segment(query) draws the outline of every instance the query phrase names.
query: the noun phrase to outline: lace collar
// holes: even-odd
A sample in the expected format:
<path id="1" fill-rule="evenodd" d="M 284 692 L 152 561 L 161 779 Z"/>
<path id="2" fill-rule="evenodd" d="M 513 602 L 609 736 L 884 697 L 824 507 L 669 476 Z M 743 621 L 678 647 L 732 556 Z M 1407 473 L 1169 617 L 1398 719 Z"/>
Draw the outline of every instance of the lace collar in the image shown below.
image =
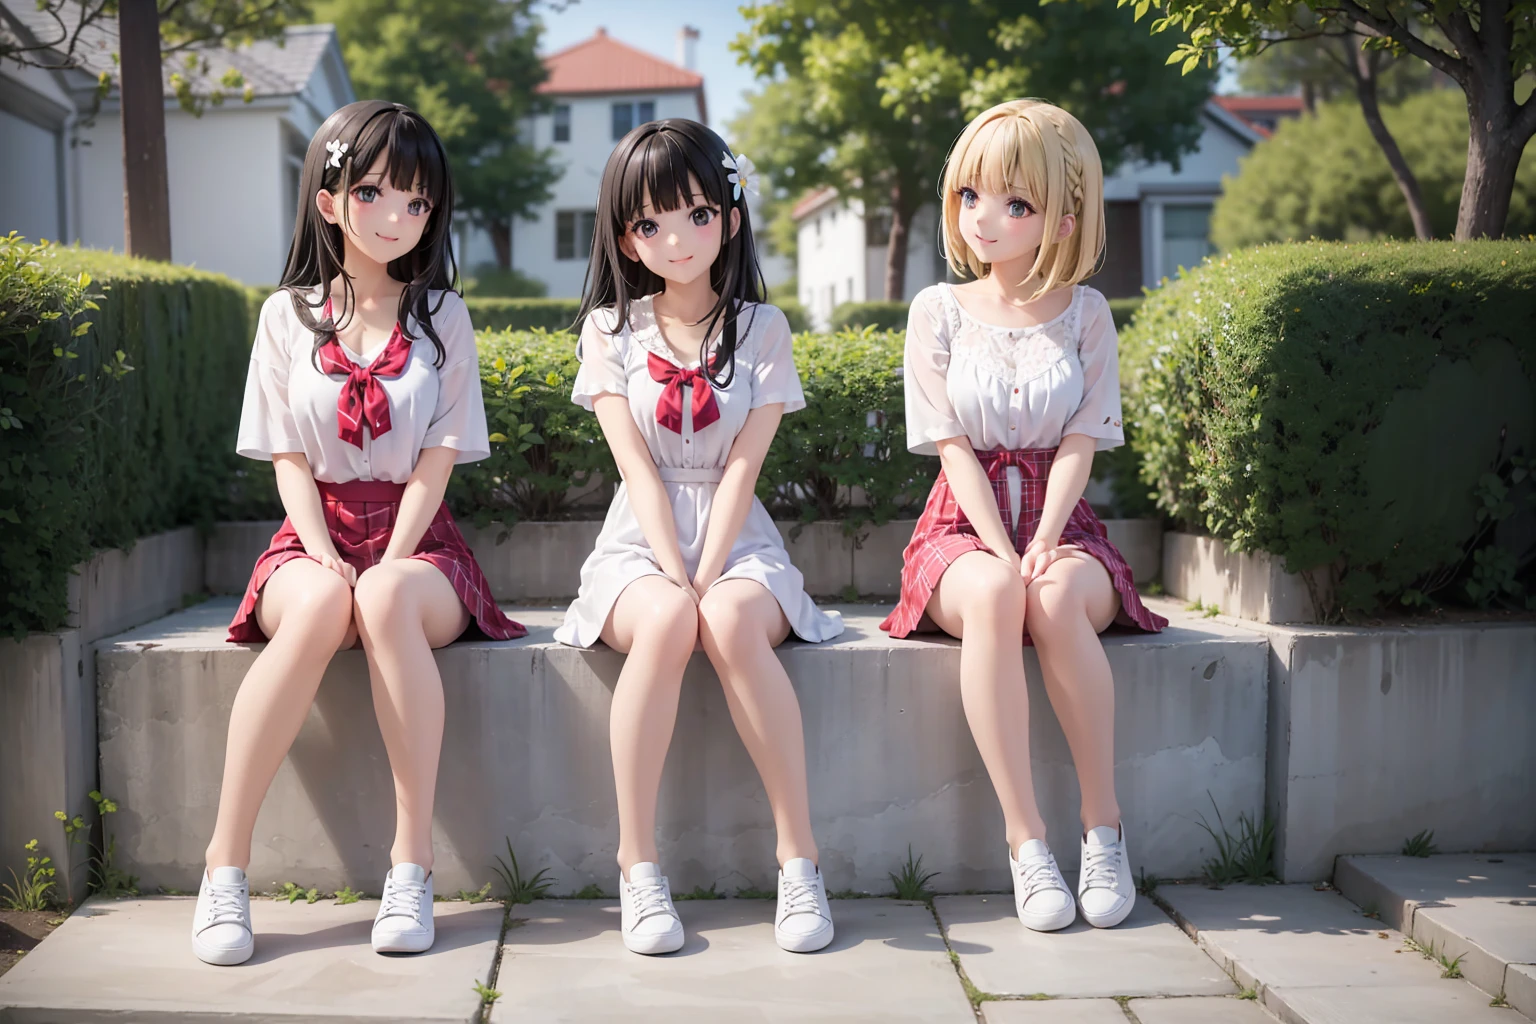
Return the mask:
<path id="1" fill-rule="evenodd" d="M 1058 316 L 1038 324 L 1019 327 L 1004 327 L 979 321 L 961 307 L 948 283 L 940 286 L 951 335 L 951 352 L 969 359 L 985 373 L 1012 386 L 1041 376 L 1076 352 L 1084 287 L 1076 284 L 1068 307 Z"/>
<path id="2" fill-rule="evenodd" d="M 628 329 L 631 337 L 645 350 L 684 369 L 698 368 L 699 363 L 691 362 L 686 366 L 680 363 L 664 337 L 654 311 L 653 296 L 649 295 L 630 301 Z M 739 360 L 746 349 L 748 340 L 754 333 L 753 328 L 761 306 L 757 304 L 743 304 L 737 317 L 738 333 L 736 355 Z M 718 330 L 709 348 L 711 359 L 718 348 L 723 332 L 723 327 Z"/>

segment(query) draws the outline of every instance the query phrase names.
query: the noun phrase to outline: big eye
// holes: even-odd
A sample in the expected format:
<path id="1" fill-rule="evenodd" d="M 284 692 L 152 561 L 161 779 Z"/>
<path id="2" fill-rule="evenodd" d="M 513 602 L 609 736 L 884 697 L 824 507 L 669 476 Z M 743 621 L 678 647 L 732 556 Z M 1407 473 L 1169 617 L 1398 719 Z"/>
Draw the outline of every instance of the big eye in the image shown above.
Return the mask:
<path id="1" fill-rule="evenodd" d="M 1008 213 L 1011 218 L 1021 218 L 1029 214 L 1033 214 L 1035 211 L 1026 201 L 1016 198 L 1011 198 L 1008 204 Z"/>
<path id="2" fill-rule="evenodd" d="M 717 215 L 717 211 L 707 207 L 698 207 L 693 210 L 690 215 L 691 221 L 695 226 L 702 227 L 706 226 L 712 222 Z"/>
<path id="3" fill-rule="evenodd" d="M 431 205 L 429 200 L 422 198 L 412 200 L 408 205 L 407 212 L 413 216 L 420 216 L 425 214 L 430 211 Z"/>
<path id="4" fill-rule="evenodd" d="M 975 207 L 978 199 L 976 192 L 968 187 L 962 187 L 959 191 L 960 200 L 963 207 L 970 209 Z"/>
<path id="5" fill-rule="evenodd" d="M 642 219 L 633 225 L 632 230 L 638 235 L 647 239 L 654 237 L 657 233 L 658 227 L 655 222 L 648 219 Z"/>
<path id="6" fill-rule="evenodd" d="M 377 186 L 373 185 L 360 185 L 353 190 L 352 194 L 360 202 L 370 204 L 376 201 L 379 195 L 379 190 Z"/>

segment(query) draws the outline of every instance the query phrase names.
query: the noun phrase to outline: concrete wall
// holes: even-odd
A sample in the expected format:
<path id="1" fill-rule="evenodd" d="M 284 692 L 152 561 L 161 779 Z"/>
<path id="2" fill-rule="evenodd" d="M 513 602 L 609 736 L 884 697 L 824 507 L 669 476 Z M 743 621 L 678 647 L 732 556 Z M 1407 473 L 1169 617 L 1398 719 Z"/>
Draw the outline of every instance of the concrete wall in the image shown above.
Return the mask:
<path id="1" fill-rule="evenodd" d="M 1531 850 L 1536 844 L 1536 746 L 1531 740 L 1536 710 L 1536 625 L 1476 625 L 1404 628 L 1309 628 L 1254 626 L 1270 641 L 1268 804 L 1279 825 L 1277 867 L 1285 882 L 1329 878 L 1338 854 L 1398 853 L 1407 837 L 1431 828 L 1443 852 Z"/>
<path id="2" fill-rule="evenodd" d="M 960 650 L 953 641 L 891 641 L 875 630 L 876 609 L 845 609 L 850 631 L 826 646 L 787 644 L 780 652 L 803 710 L 814 827 L 830 887 L 885 891 L 910 842 L 943 891 L 1008 887 L 1001 813 L 966 725 L 956 680 Z M 522 642 L 458 644 L 437 652 L 448 702 L 435 834 L 439 891 L 480 886 L 510 836 L 525 872 L 548 866 L 562 894 L 592 882 L 612 890 L 617 832 L 606 720 L 622 657 L 606 649 L 580 652 L 549 641 L 558 613 L 518 614 L 533 630 Z M 1117 779 L 1134 864 L 1162 877 L 1192 876 L 1212 851 L 1195 815 L 1210 812 L 1209 792 L 1227 817 L 1257 813 L 1262 803 L 1266 648 L 1252 633 L 1188 618 L 1161 636 L 1112 637 L 1105 643 L 1116 680 Z M 115 822 L 122 855 L 146 886 L 194 887 L 215 815 L 228 715 L 234 695 L 257 652 L 221 642 L 233 601 L 225 598 L 105 643 L 98 653 L 103 781 L 123 806 Z M 271 789 L 257 823 L 251 876 L 258 888 L 289 879 L 309 885 L 377 890 L 387 865 L 394 816 L 390 774 L 374 717 L 362 653 L 348 650 L 333 659 L 318 700 Z M 659 810 L 660 855 L 675 888 L 768 886 L 774 876 L 774 841 L 767 799 L 729 718 L 720 687 L 701 654 L 687 672 Z M 1077 786 L 1066 745 L 1047 703 L 1030 653 L 1031 737 L 1036 785 L 1064 869 L 1076 864 Z"/>
<path id="3" fill-rule="evenodd" d="M 1278 623 L 1311 623 L 1321 620 L 1304 577 L 1286 572 L 1280 559 L 1263 552 L 1233 552 L 1219 539 L 1168 531 L 1162 543 L 1162 584 L 1169 595 L 1219 609 L 1222 613 L 1257 622 Z M 1319 596 L 1326 605 L 1328 597 L 1327 581 L 1319 580 Z"/>

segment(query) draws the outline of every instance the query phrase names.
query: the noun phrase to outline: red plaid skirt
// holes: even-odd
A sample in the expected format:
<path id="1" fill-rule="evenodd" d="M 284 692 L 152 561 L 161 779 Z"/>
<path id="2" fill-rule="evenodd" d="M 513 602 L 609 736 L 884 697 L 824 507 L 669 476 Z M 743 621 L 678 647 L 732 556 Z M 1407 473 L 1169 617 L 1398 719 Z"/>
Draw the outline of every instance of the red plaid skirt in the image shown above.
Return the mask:
<path id="1" fill-rule="evenodd" d="M 342 559 L 360 573 L 376 564 L 385 552 L 394 526 L 405 485 L 378 481 L 354 481 L 336 485 L 317 481 L 328 531 Z M 411 558 L 427 561 L 443 572 L 481 632 L 492 640 L 511 640 L 526 635 L 526 628 L 506 617 L 493 599 L 489 585 L 446 506 L 442 504 Z M 295 558 L 310 558 L 290 521 L 286 518 L 264 553 L 257 560 L 243 598 L 229 628 L 227 640 L 233 643 L 263 643 L 269 639 L 257 623 L 255 609 L 260 590 L 278 567 Z"/>
<path id="2" fill-rule="evenodd" d="M 898 639 L 917 630 L 933 592 L 944 572 L 960 555 L 974 550 L 989 551 L 959 506 L 941 470 L 904 554 L 899 604 L 879 627 Z M 1057 450 L 1053 448 L 975 453 L 990 479 L 1005 530 L 1011 532 L 1016 551 L 1022 553 L 1034 536 L 1042 515 L 1048 474 Z M 1114 623 L 1147 632 L 1161 631 L 1168 621 L 1145 608 L 1135 588 L 1131 571 L 1086 500 L 1079 499 L 1062 532 L 1061 542 L 1077 545 L 1103 563 L 1122 602 Z M 1014 528 L 1006 467 L 1017 466 L 1020 477 L 1020 512 Z M 1023 643 L 1032 644 L 1026 627 Z"/>

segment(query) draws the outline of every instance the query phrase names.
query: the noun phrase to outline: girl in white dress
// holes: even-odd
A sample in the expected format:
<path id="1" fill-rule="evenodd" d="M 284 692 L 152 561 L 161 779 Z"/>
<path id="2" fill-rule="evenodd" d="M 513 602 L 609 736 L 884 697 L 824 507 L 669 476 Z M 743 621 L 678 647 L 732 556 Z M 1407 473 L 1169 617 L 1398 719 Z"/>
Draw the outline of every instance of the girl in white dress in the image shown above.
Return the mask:
<path id="1" fill-rule="evenodd" d="M 819 610 L 804 592 L 802 574 L 791 564 L 778 531 L 753 490 L 781 415 L 805 407 L 792 356 L 790 328 L 782 312 L 764 303 L 743 189 L 752 187 L 750 160 L 734 157 L 718 135 L 694 121 L 671 119 L 642 125 L 619 142 L 604 169 L 582 318 L 573 401 L 595 412 L 623 477 L 592 554 L 582 568 L 580 590 L 555 638 L 572 646 L 589 647 L 598 640 L 627 655 L 614 695 L 609 723 L 621 828 L 618 848 L 623 942 L 639 954 L 667 953 L 682 947 L 684 931 L 657 863 L 655 816 L 663 765 L 673 729 L 684 668 L 698 641 L 716 668 L 735 724 L 763 780 L 775 816 L 780 869 L 775 935 L 783 948 L 804 953 L 826 947 L 834 932 L 811 831 L 801 716 L 793 688 L 773 649 L 791 633 L 815 643 L 842 632 L 840 616 Z"/>
<path id="2" fill-rule="evenodd" d="M 941 191 L 945 248 L 954 270 L 975 280 L 926 288 L 912 303 L 904 358 L 909 449 L 939 456 L 943 467 L 904 555 L 900 602 L 882 626 L 895 638 L 933 626 L 961 639 L 960 685 L 966 717 L 1003 808 L 1018 913 L 1025 926 L 1046 931 L 1067 927 L 1080 912 L 1095 927 L 1114 927 L 1133 909 L 1134 888 L 1114 785 L 1113 681 L 1097 634 L 1112 624 L 1156 632 L 1167 623 L 1141 605 L 1127 565 L 1082 496 L 1095 452 L 1123 444 L 1115 332 L 1105 297 L 1080 282 L 1095 270 L 1104 247 L 1103 173 L 1092 137 L 1072 115 L 1039 100 L 1019 100 L 986 110 L 962 132 L 946 164 Z M 1075 903 L 1050 851 L 1032 786 L 1022 639 L 1037 646 L 1045 687 L 1071 749 L 1082 792 L 1081 870 Z"/>

